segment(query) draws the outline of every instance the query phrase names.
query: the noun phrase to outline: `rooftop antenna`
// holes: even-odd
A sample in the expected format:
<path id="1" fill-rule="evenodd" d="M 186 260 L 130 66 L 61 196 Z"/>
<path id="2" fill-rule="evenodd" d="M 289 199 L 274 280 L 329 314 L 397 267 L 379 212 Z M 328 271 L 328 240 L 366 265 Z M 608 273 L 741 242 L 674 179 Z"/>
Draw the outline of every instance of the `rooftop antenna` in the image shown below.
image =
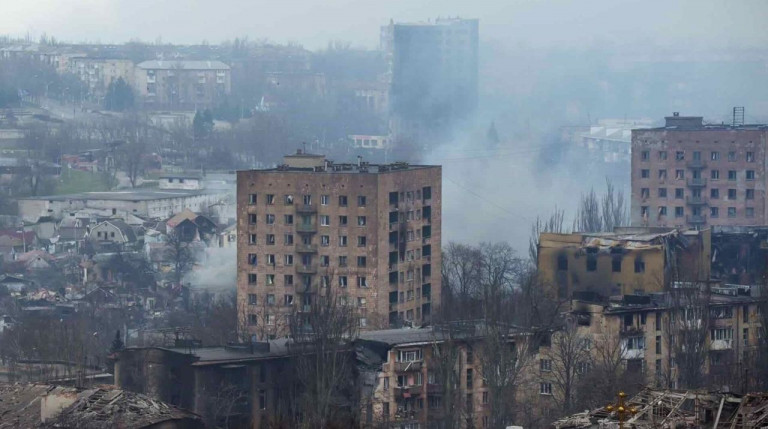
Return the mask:
<path id="1" fill-rule="evenodd" d="M 733 107 L 733 113 L 732 126 L 743 126 L 745 122 L 745 109 L 742 105 L 741 107 Z"/>

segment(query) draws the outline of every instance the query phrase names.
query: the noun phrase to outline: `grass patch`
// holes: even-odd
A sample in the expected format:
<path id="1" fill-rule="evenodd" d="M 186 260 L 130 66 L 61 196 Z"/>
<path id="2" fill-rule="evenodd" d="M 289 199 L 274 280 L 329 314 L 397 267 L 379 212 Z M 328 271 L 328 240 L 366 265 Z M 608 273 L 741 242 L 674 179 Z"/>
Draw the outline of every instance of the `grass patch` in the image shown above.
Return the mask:
<path id="1" fill-rule="evenodd" d="M 71 169 L 63 167 L 59 183 L 57 183 L 54 194 L 64 194 L 99 191 L 109 191 L 116 185 L 116 181 L 110 176 L 102 172 L 95 173 Z"/>

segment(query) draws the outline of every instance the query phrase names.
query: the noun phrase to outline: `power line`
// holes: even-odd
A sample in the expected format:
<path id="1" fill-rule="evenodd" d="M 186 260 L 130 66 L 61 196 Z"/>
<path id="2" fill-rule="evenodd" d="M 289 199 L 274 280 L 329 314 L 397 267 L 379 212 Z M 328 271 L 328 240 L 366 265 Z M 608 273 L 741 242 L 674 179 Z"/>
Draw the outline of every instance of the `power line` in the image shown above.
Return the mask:
<path id="1" fill-rule="evenodd" d="M 499 205 L 468 188 L 448 177 L 444 176 L 447 180 L 468 192 L 480 200 L 488 204 L 505 213 L 519 218 L 528 222 L 532 221 L 526 217 L 513 212 L 506 208 Z"/>

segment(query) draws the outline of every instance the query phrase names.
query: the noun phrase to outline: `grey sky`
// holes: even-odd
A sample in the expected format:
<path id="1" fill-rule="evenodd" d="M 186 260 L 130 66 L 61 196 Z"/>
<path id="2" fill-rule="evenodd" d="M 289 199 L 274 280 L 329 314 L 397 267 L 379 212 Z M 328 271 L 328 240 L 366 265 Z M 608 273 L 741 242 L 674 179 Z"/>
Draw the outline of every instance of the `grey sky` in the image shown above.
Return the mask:
<path id="1" fill-rule="evenodd" d="M 160 37 L 166 43 L 195 43 L 206 40 L 212 43 L 247 35 L 251 40 L 267 39 L 279 42 L 298 42 L 309 48 L 319 48 L 336 39 L 351 41 L 356 45 L 375 47 L 378 42 L 379 27 L 391 18 L 397 21 L 414 21 L 446 15 L 481 18 L 481 38 L 539 47 L 585 45 L 611 43 L 623 46 L 636 44 L 681 45 L 695 47 L 758 46 L 767 44 L 768 0 L 498 0 L 494 1 L 476 0 L 288 0 L 274 1 L 252 0 L 0 0 L 0 34 L 22 36 L 28 33 L 36 39 L 43 33 L 68 41 L 124 42 L 130 39 L 153 41 Z"/>

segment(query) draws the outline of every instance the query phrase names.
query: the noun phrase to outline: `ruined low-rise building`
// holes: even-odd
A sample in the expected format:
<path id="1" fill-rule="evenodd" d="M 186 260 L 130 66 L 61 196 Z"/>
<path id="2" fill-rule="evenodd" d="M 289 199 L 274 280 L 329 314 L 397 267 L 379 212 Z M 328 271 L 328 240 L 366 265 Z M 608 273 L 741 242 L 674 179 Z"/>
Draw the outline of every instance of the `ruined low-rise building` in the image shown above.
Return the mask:
<path id="1" fill-rule="evenodd" d="M 0 428 L 31 428 L 35 427 L 70 428 L 118 427 L 128 429 L 200 429 L 204 426 L 199 416 L 184 410 L 141 394 L 105 386 L 86 389 L 81 389 L 43 384 L 1 384 L 0 389 Z"/>
<path id="2" fill-rule="evenodd" d="M 617 228 L 613 233 L 573 233 L 567 234 L 541 233 L 538 247 L 538 272 L 543 286 L 550 296 L 567 301 L 574 292 L 591 292 L 603 297 L 641 293 L 661 292 L 665 290 L 671 282 L 679 280 L 686 281 L 708 280 L 710 275 L 711 231 L 683 231 L 667 228 Z"/>

